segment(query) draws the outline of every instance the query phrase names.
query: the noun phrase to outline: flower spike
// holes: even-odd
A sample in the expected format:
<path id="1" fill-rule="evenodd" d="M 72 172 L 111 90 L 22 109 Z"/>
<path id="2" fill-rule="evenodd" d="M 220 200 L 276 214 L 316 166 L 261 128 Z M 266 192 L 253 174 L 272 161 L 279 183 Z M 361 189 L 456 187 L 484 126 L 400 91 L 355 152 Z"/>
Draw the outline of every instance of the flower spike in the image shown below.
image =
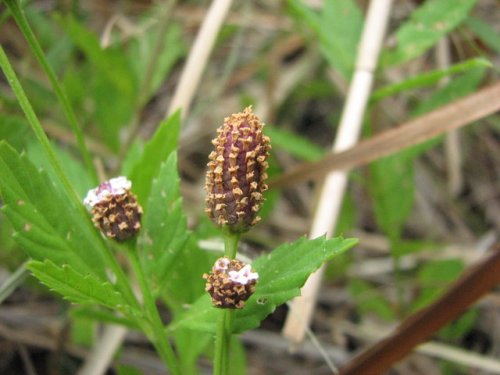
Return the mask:
<path id="1" fill-rule="evenodd" d="M 260 220 L 258 212 L 264 199 L 263 192 L 267 190 L 266 180 L 267 176 L 266 171 L 268 167 L 267 158 L 271 149 L 269 137 L 265 136 L 262 131 L 264 125 L 252 111 L 251 107 L 247 107 L 241 112 L 225 118 L 224 123 L 217 131 L 219 136 L 211 142 L 216 147 L 209 156 L 208 170 L 206 176 L 206 211 L 211 220 L 216 224 L 222 227 L 228 227 L 232 232 L 239 233 L 246 231 Z"/>

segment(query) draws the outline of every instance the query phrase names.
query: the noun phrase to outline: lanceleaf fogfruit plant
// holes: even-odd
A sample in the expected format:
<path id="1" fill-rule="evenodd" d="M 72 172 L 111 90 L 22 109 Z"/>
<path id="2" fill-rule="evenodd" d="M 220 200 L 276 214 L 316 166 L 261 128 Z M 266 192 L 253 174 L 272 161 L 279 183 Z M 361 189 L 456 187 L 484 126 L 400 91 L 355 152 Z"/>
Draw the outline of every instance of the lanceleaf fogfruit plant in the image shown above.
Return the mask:
<path id="1" fill-rule="evenodd" d="M 206 176 L 206 213 L 217 226 L 223 226 L 236 233 L 244 232 L 260 220 L 258 213 L 263 201 L 263 192 L 268 189 L 265 181 L 267 177 L 266 171 L 268 167 L 267 158 L 271 148 L 269 138 L 263 134 L 263 124 L 260 120 L 252 111 L 251 107 L 247 107 L 241 112 L 225 118 L 224 123 L 217 131 L 219 136 L 211 142 L 216 146 L 209 156 L 208 170 Z"/>

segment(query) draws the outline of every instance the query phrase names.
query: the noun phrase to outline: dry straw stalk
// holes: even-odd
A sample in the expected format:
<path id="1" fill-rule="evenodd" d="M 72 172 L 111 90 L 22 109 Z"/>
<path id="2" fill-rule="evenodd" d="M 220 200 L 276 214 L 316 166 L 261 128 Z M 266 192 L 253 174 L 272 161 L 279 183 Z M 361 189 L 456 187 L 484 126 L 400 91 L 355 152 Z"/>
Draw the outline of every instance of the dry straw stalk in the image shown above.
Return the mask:
<path id="1" fill-rule="evenodd" d="M 334 153 L 343 151 L 353 146 L 358 140 L 362 122 L 369 96 L 372 88 L 373 78 L 388 22 L 392 0 L 373 0 L 370 4 L 368 11 L 359 49 L 355 70 L 348 93 L 334 145 L 332 149 Z M 331 238 L 339 213 L 347 182 L 347 173 L 343 171 L 336 171 L 327 175 L 323 184 L 319 201 L 314 216 L 309 235 L 312 238 L 325 234 Z M 302 295 L 292 302 L 283 332 L 284 336 L 290 339 L 295 344 L 300 343 L 304 338 L 306 329 L 309 325 L 314 308 L 324 269 L 324 266 L 309 278 L 302 290 Z"/>

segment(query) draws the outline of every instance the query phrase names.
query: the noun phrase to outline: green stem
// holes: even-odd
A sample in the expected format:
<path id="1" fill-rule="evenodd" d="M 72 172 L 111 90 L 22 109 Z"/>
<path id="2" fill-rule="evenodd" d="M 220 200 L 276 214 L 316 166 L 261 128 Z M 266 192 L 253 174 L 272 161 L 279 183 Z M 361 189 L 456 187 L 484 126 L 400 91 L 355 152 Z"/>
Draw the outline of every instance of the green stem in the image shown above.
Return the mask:
<path id="1" fill-rule="evenodd" d="M 142 266 L 138 257 L 135 249 L 131 247 L 128 251 L 129 258 L 143 296 L 143 301 L 145 313 L 150 325 L 150 329 L 146 332 L 156 349 L 161 358 L 173 375 L 180 375 L 176 358 L 174 352 L 167 339 L 165 332 L 165 328 L 160 316 L 153 297 L 143 271 Z"/>
<path id="2" fill-rule="evenodd" d="M 228 229 L 224 229 L 224 242 L 225 250 L 224 255 L 230 259 L 235 259 L 236 257 L 238 245 L 239 240 L 240 236 L 239 234 L 230 232 Z"/>
<path id="3" fill-rule="evenodd" d="M 234 310 L 230 309 L 222 309 L 220 313 L 219 320 L 217 325 L 215 346 L 214 363 L 214 375 L 227 375 L 229 367 L 229 352 L 234 320 Z M 239 239 L 239 234 L 232 233 L 226 229 L 224 231 L 225 256 L 231 259 L 236 257 Z"/>
<path id="4" fill-rule="evenodd" d="M 21 85 L 1 45 L 0 46 L 0 65 L 28 121 L 51 164 L 64 187 L 74 202 L 78 202 L 78 205 L 84 209 L 76 192 L 67 178 L 57 158 L 43 129 L 31 106 Z"/>
<path id="5" fill-rule="evenodd" d="M 19 5 L 18 0 L 5 0 L 5 1 L 17 24 L 24 36 L 33 53 L 42 67 L 45 73 L 48 77 L 61 104 L 66 117 L 75 135 L 78 147 L 83 158 L 86 167 L 95 183 L 98 182 L 97 176 L 90 153 L 86 147 L 83 133 L 76 116 L 65 93 L 64 92 L 53 70 L 49 64 L 37 39 L 30 26 L 23 10 Z"/>
<path id="6" fill-rule="evenodd" d="M 83 217 L 89 217 L 78 195 L 69 181 L 60 164 L 40 123 L 10 63 L 1 45 L 0 46 L 0 66 L 6 77 L 37 139 L 41 145 L 60 182 L 63 186 L 68 196 L 72 201 Z M 127 278 L 111 252 L 100 235 L 96 233 L 102 245 L 104 257 L 106 258 L 107 263 L 115 274 L 117 278 L 117 285 L 131 304 L 138 305 L 131 289 Z M 85 221 L 91 226 L 90 220 Z"/>

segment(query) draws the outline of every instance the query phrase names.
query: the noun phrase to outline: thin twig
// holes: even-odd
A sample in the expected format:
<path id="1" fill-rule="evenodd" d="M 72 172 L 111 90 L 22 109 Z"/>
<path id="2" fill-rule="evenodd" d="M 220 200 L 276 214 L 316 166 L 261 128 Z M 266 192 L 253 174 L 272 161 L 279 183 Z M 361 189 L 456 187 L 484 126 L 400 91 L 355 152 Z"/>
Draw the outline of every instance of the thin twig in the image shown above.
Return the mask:
<path id="1" fill-rule="evenodd" d="M 444 146 L 445 146 L 446 161 L 448 176 L 448 190 L 451 195 L 455 196 L 459 193 L 463 186 L 463 176 L 461 168 L 462 160 L 459 132 L 456 128 L 446 134 Z M 438 68 L 443 69 L 449 68 L 451 61 L 449 41 L 445 35 L 436 45 L 436 57 Z M 440 87 L 446 84 L 450 81 L 450 77 L 445 77 L 440 81 Z"/>
<path id="2" fill-rule="evenodd" d="M 395 153 L 407 148 L 429 140 L 446 132 L 472 123 L 500 110 L 500 82 L 492 85 L 417 118 L 409 121 L 395 128 L 382 133 L 364 141 L 342 152 L 329 154 L 317 161 L 309 163 L 302 163 L 291 170 L 271 180 L 268 185 L 273 188 L 277 188 L 310 180 L 320 178 L 330 171 L 339 170 L 347 170 Z"/>
<path id="3" fill-rule="evenodd" d="M 189 55 L 188 59 L 181 76 L 180 80 L 166 116 L 166 118 L 181 108 L 181 116 L 183 120 L 188 112 L 196 90 L 199 84 L 203 71 L 207 64 L 210 53 L 214 46 L 216 38 L 232 3 L 232 0 L 214 0 L 203 22 Z"/>
<path id="4" fill-rule="evenodd" d="M 333 148 L 333 152 L 340 152 L 354 145 L 358 139 L 365 110 L 372 86 L 373 77 L 388 21 L 391 7 L 393 0 L 372 0 L 367 15 L 356 63 L 356 67 L 341 118 L 339 127 Z M 331 236 L 337 220 L 347 181 L 347 174 L 343 170 L 328 174 L 323 184 L 320 197 L 309 235 L 312 238 L 325 234 Z M 296 344 L 302 341 L 311 319 L 324 268 L 323 267 L 311 276 L 302 290 L 302 295 L 294 300 L 283 331 L 284 335 Z"/>
<path id="5" fill-rule="evenodd" d="M 432 334 L 455 319 L 473 303 L 488 291 L 500 283 L 500 244 L 497 244 L 489 256 L 485 257 L 480 263 L 473 267 L 452 286 L 441 298 L 424 309 L 406 319 L 390 336 L 374 345 L 355 358 L 344 367 L 340 369 L 340 374 L 345 375 L 373 375 L 383 373 L 389 369 L 392 364 L 401 359 L 417 345 L 423 342 Z"/>

